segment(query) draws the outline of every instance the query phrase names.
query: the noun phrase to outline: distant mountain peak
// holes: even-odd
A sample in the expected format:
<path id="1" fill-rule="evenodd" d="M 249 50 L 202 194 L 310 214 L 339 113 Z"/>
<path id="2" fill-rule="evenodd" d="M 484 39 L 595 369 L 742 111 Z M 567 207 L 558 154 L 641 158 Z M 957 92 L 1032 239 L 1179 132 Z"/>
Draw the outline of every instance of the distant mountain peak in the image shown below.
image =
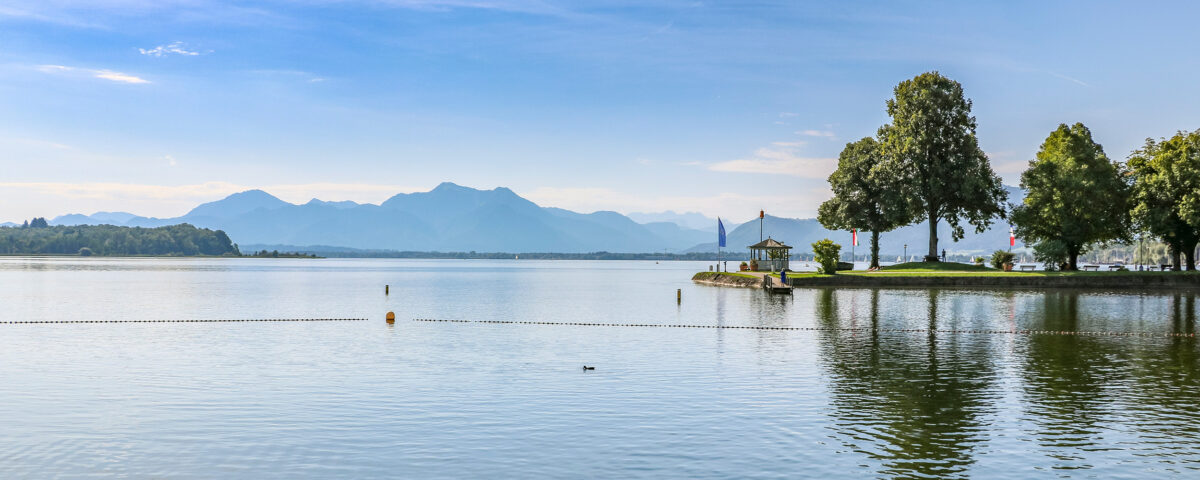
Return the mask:
<path id="1" fill-rule="evenodd" d="M 221 200 L 205 203 L 188 212 L 184 217 L 202 217 L 229 218 L 244 214 L 261 208 L 268 209 L 274 209 L 292 205 L 262 190 L 253 189 L 229 195 Z"/>
<path id="2" fill-rule="evenodd" d="M 433 189 L 429 193 L 440 192 L 457 191 L 476 190 L 476 189 L 459 185 L 452 182 L 447 181 L 439 184 Z"/>

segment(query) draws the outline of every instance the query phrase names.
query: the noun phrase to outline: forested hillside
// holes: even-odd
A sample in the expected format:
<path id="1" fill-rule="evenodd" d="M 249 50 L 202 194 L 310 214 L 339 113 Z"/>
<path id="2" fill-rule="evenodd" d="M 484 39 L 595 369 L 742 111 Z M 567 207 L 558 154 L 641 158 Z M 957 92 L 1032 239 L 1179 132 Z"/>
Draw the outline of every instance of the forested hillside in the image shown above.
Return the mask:
<path id="1" fill-rule="evenodd" d="M 22 227 L 0 227 L 0 254 L 49 254 L 119 256 L 130 255 L 164 255 L 187 256 L 203 255 L 210 256 L 239 254 L 236 247 L 222 230 L 199 229 L 189 224 L 183 224 L 151 228 L 114 226 L 110 225 L 46 226 L 43 220 L 34 222 Z"/>

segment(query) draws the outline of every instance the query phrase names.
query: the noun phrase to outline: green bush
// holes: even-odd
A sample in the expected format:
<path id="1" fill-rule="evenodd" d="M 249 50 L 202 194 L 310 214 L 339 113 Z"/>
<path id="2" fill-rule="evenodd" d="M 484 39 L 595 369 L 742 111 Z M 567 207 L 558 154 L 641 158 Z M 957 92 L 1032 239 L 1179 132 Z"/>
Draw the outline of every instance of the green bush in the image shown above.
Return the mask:
<path id="1" fill-rule="evenodd" d="M 812 244 L 815 260 L 819 265 L 819 272 L 825 274 L 836 274 L 840 253 L 841 246 L 828 239 L 824 239 Z"/>
<path id="2" fill-rule="evenodd" d="M 1013 253 L 1002 250 L 996 250 L 992 255 L 990 263 L 993 268 L 999 269 L 1003 269 L 1005 264 L 1012 263 L 1015 257 Z"/>
<path id="3" fill-rule="evenodd" d="M 1035 244 L 1033 250 L 1034 256 L 1036 260 L 1043 263 L 1047 271 L 1053 271 L 1062 268 L 1067 262 L 1069 255 L 1067 251 L 1067 247 L 1063 242 L 1055 240 L 1047 240 Z"/>

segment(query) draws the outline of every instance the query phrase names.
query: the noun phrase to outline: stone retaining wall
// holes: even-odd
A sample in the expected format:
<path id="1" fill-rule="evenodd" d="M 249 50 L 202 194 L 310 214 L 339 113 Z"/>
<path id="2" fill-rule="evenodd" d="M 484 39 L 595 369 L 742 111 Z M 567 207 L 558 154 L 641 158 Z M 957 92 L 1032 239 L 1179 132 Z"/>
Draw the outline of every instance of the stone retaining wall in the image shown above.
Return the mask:
<path id="1" fill-rule="evenodd" d="M 825 277 L 809 277 L 789 278 L 789 283 L 795 287 L 974 287 L 1001 288 L 1091 288 L 1116 289 L 1179 288 L 1200 288 L 1200 275 L 1187 273 L 1150 274 L 1141 273 L 1125 274 L 1115 273 L 1102 275 L 1074 276 L 1007 275 L 1001 276 L 907 276 L 882 274 L 866 275 L 837 275 Z"/>
<path id="2" fill-rule="evenodd" d="M 713 285 L 738 287 L 761 288 L 762 284 L 761 278 L 751 278 L 715 272 L 701 272 L 694 275 L 692 279 L 694 282 Z"/>

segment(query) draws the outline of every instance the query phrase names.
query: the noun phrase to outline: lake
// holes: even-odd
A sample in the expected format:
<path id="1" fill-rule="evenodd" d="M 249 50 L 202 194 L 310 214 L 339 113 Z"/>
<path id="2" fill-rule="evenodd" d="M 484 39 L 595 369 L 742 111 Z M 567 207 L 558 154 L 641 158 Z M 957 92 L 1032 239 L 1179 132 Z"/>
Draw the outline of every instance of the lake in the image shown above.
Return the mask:
<path id="1" fill-rule="evenodd" d="M 797 289 L 792 296 L 692 284 L 691 274 L 708 268 L 705 262 L 398 260 L 368 259 L 134 259 L 1 257 L 0 262 L 0 322 L 362 318 L 366 321 L 0 324 L 0 477 L 275 478 L 318 477 L 387 478 L 958 478 L 1196 478 L 1200 473 L 1200 357 L 1194 336 L 1196 324 L 1195 293 L 1139 292 L 882 289 Z M 482 323 L 487 321 L 683 325 L 701 328 Z M 1154 336 L 989 333 L 1022 330 L 1065 332 L 1139 332 Z M 394 326 L 383 322 L 388 310 L 398 315 Z"/>

